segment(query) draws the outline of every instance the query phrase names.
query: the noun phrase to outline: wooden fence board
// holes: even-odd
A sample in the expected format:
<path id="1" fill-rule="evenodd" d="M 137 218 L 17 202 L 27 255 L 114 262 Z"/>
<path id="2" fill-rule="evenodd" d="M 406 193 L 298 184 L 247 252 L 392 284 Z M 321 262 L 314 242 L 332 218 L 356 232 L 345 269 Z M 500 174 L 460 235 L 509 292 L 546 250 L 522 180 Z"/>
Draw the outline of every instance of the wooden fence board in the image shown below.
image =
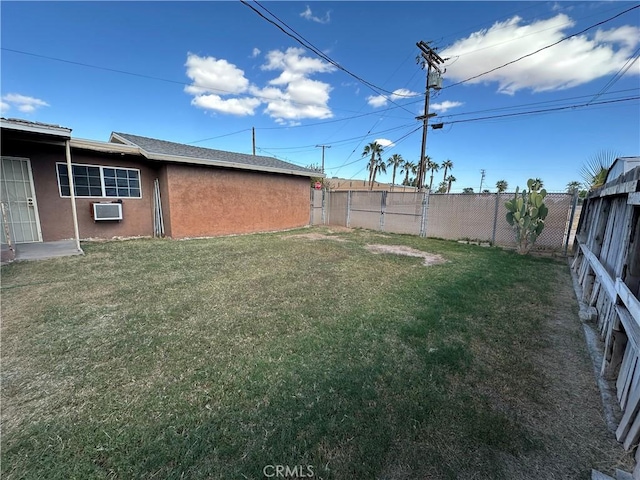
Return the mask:
<path id="1" fill-rule="evenodd" d="M 623 441 L 627 434 L 630 428 L 632 423 L 638 415 L 638 411 L 640 408 L 640 388 L 636 388 L 635 390 L 632 390 L 621 420 L 616 431 L 616 437 L 618 441 Z M 634 382 L 637 386 L 638 378 L 640 376 L 640 370 L 638 370 L 634 379 Z"/>

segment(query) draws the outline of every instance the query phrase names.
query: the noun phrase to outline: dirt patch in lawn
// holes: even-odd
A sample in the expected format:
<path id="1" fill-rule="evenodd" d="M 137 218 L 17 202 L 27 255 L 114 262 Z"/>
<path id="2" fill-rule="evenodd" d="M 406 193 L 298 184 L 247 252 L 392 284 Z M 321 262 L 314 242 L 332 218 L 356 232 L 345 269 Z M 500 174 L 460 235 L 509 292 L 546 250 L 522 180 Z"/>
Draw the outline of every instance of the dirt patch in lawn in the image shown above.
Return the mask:
<path id="1" fill-rule="evenodd" d="M 310 233 L 308 234 L 302 234 L 290 235 L 282 237 L 284 239 L 301 239 L 313 241 L 324 240 L 331 240 L 341 242 L 348 241 L 345 239 L 340 237 L 328 235 L 317 233 Z"/>
<path id="2" fill-rule="evenodd" d="M 396 245 L 369 244 L 364 247 L 374 254 L 392 254 L 416 257 L 420 257 L 424 259 L 424 265 L 427 266 L 445 263 L 446 261 L 441 255 L 433 254 L 419 250 L 404 246 Z"/>

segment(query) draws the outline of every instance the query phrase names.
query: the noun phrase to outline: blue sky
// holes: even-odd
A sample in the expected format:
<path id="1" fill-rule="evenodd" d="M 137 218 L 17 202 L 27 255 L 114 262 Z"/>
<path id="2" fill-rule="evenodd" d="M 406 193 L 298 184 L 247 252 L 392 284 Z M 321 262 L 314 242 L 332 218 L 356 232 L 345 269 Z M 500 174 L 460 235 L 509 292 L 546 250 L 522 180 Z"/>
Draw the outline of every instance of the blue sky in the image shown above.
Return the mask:
<path id="1" fill-rule="evenodd" d="M 362 149 L 374 140 L 384 145 L 383 159 L 396 153 L 416 163 L 420 157 L 422 130 L 417 117 L 423 113 L 425 73 L 416 62 L 418 41 L 429 42 L 445 60 L 442 90 L 432 92 L 430 112 L 438 114 L 430 123 L 443 123 L 443 129 L 428 129 L 427 153 L 435 162 L 453 161 L 453 193 L 469 187 L 479 190 L 482 170 L 486 171 L 483 187 L 495 191 L 495 181 L 506 180 L 511 190 L 531 177 L 541 178 L 549 191 L 563 191 L 569 181 L 581 180 L 580 169 L 589 158 L 605 150 L 624 156 L 640 156 L 640 10 L 633 2 L 472 2 L 297 2 L 157 2 L 1 2 L 1 115 L 71 127 L 73 137 L 107 141 L 112 130 L 247 154 L 252 152 L 252 128 L 258 154 L 272 156 L 304 166 L 321 162 L 322 149 L 316 145 L 325 145 L 326 176 L 359 179 L 368 177 Z M 280 25 L 290 36 L 254 11 Z M 391 169 L 379 180 L 391 181 Z M 530 55 L 503 68 L 496 68 L 525 56 Z M 293 35 L 312 48 L 306 48 Z"/>

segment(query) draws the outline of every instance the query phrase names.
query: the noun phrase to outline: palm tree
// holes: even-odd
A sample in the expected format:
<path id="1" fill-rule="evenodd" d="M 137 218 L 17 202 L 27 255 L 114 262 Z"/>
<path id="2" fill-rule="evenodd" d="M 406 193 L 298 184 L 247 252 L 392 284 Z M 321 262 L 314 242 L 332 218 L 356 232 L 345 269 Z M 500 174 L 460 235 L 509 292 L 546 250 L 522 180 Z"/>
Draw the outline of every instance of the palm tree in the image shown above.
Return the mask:
<path id="1" fill-rule="evenodd" d="M 446 193 L 450 193 L 451 188 L 451 184 L 457 180 L 455 176 L 450 175 L 446 178 L 447 184 L 447 188 Z"/>
<path id="2" fill-rule="evenodd" d="M 566 189 L 567 193 L 574 194 L 579 191 L 582 187 L 582 183 L 578 181 L 572 181 L 567 184 Z"/>
<path id="3" fill-rule="evenodd" d="M 374 182 L 375 184 L 375 178 L 378 172 L 386 173 L 386 165 L 384 161 L 381 157 L 378 157 L 378 158 L 374 167 L 372 179 L 371 178 L 370 190 L 372 190 L 373 184 Z"/>
<path id="4" fill-rule="evenodd" d="M 531 188 L 534 190 L 539 190 L 543 188 L 543 180 L 542 180 L 539 178 L 535 178 L 534 180 Z"/>
<path id="5" fill-rule="evenodd" d="M 433 181 L 434 173 L 439 170 L 439 164 L 428 159 L 427 162 L 427 171 L 431 170 L 431 175 L 430 180 L 429 189 L 431 192 Z"/>
<path id="6" fill-rule="evenodd" d="M 446 182 L 447 180 L 447 171 L 453 168 L 453 163 L 451 160 L 447 159 L 441 165 L 442 168 L 444 169 L 443 182 Z"/>
<path id="7" fill-rule="evenodd" d="M 615 160 L 619 156 L 616 152 L 609 150 L 602 150 L 591 156 L 583 166 L 580 173 L 588 189 L 594 189 L 604 185 L 609 169 Z"/>
<path id="8" fill-rule="evenodd" d="M 383 147 L 375 141 L 365 146 L 362 156 L 369 156 L 370 154 L 370 159 L 368 163 L 367 168 L 369 171 L 369 181 L 370 191 L 372 188 L 372 179 L 376 170 L 376 166 L 381 157 L 383 151 Z"/>
<path id="9" fill-rule="evenodd" d="M 437 188 L 436 193 L 443 193 L 441 194 L 447 193 L 447 183 L 444 181 L 438 185 L 438 190 Z"/>
<path id="10" fill-rule="evenodd" d="M 506 191 L 508 187 L 508 182 L 505 180 L 500 180 L 496 182 L 496 186 L 498 193 L 502 193 Z"/>
<path id="11" fill-rule="evenodd" d="M 409 176 L 412 172 L 415 175 L 417 167 L 413 162 L 406 160 L 404 160 L 404 162 L 401 167 L 401 174 L 403 173 L 405 174 L 405 178 L 403 182 L 404 185 L 409 185 Z"/>
<path id="12" fill-rule="evenodd" d="M 394 154 L 388 159 L 387 164 L 387 166 L 393 166 L 392 181 L 392 191 L 395 184 L 395 182 L 396 172 L 398 168 L 403 168 L 404 162 L 405 162 L 401 155 L 399 154 Z"/>

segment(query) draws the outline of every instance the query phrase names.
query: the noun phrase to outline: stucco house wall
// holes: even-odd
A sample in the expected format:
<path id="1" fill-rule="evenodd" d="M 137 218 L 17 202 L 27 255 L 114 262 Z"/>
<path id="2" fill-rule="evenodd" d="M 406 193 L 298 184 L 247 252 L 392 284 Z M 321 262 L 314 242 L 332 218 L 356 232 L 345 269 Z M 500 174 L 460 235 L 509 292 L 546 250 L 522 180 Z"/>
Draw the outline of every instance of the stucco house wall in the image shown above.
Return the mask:
<path id="1" fill-rule="evenodd" d="M 167 186 L 171 215 L 171 237 L 178 238 L 208 236 L 278 230 L 303 226 L 309 224 L 309 180 L 305 177 L 207 167 L 179 165 L 167 165 Z"/>

